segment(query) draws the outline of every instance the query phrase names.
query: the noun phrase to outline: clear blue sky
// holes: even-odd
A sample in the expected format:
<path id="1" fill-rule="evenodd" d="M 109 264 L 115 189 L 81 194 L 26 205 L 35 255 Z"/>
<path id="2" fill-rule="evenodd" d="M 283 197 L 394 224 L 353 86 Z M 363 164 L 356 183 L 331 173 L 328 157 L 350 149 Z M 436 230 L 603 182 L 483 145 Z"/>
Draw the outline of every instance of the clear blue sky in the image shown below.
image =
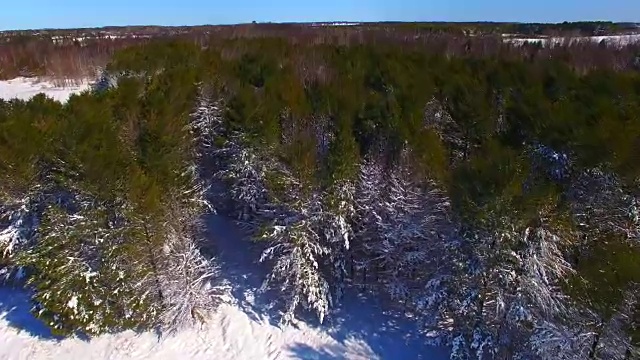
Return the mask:
<path id="1" fill-rule="evenodd" d="M 602 20 L 640 22 L 640 0 L 540 0 L 530 1 L 506 0 L 298 0 L 76 0 L 4 0 L 0 12 L 0 30 L 13 29 L 91 27 L 111 25 L 181 25 L 241 23 L 255 21 L 261 22 L 349 21 L 380 21 L 389 20 L 412 21 L 495 21 L 554 22 L 584 20 Z"/>

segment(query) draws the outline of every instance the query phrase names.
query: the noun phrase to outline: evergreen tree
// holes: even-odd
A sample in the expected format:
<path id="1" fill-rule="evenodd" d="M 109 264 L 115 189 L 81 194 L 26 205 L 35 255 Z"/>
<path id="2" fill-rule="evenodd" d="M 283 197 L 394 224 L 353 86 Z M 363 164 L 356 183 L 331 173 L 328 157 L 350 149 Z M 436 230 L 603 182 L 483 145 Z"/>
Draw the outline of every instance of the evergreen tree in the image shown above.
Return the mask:
<path id="1" fill-rule="evenodd" d="M 36 245 L 19 256 L 19 264 L 32 270 L 33 274 L 29 277 L 28 284 L 34 288 L 34 313 L 58 333 L 65 334 L 80 332 L 92 335 L 110 331 L 143 326 L 151 321 L 140 310 L 148 305 L 141 288 L 136 287 L 135 274 L 131 272 L 122 243 L 126 234 L 126 229 L 115 227 L 116 219 L 111 219 L 107 209 L 90 198 L 77 195 L 71 206 L 50 205 L 46 208 L 42 221 L 40 238 Z"/>
<path id="2" fill-rule="evenodd" d="M 163 312 L 160 320 L 163 327 L 172 332 L 190 324 L 206 322 L 207 318 L 226 297 L 226 285 L 221 281 L 215 259 L 205 257 L 201 251 L 203 244 L 201 237 L 204 231 L 200 218 L 204 211 L 213 210 L 206 197 L 207 189 L 195 165 L 190 165 L 182 175 L 183 185 L 172 191 L 171 201 L 167 206 L 167 218 L 163 224 L 166 230 L 161 263 L 158 270 L 159 274 L 163 305 Z"/>
<path id="3" fill-rule="evenodd" d="M 319 226 L 324 230 L 322 235 L 328 247 L 330 248 L 329 255 L 332 289 L 333 298 L 336 303 L 342 298 L 346 284 L 345 283 L 350 275 L 348 267 L 353 260 L 351 257 L 351 248 L 354 235 L 352 224 L 355 214 L 355 199 L 354 195 L 355 191 L 353 184 L 348 180 L 340 180 L 331 186 L 323 196 L 328 199 L 327 204 L 324 204 Z"/>
<path id="4" fill-rule="evenodd" d="M 267 202 L 266 178 L 267 162 L 263 160 L 251 149 L 246 146 L 241 135 L 233 135 L 225 143 L 220 153 L 224 158 L 224 164 L 222 169 L 215 175 L 225 181 L 229 184 L 231 199 L 236 207 L 235 214 L 238 219 L 251 228 L 256 225 L 251 223 L 253 222 Z"/>
<path id="5" fill-rule="evenodd" d="M 286 190 L 285 197 L 290 200 L 279 199 L 274 221 L 264 229 L 262 238 L 270 241 L 270 246 L 263 252 L 260 261 L 273 261 L 274 265 L 264 284 L 263 289 L 272 288 L 278 288 L 285 297 L 286 306 L 283 316 L 283 322 L 289 322 L 294 320 L 295 313 L 299 306 L 303 308 L 314 312 L 322 323 L 332 304 L 332 297 L 330 291 L 330 285 L 323 266 L 330 252 L 330 248 L 323 234 L 322 226 L 323 214 L 321 203 L 317 193 L 305 194 L 301 191 L 300 184 L 289 172 L 281 172 L 278 180 Z"/>
<path id="6" fill-rule="evenodd" d="M 19 266 L 15 263 L 15 257 L 23 250 L 28 248 L 34 244 L 37 238 L 40 222 L 42 198 L 35 193 L 33 196 L 22 199 L 16 202 L 2 204 L 0 208 L 0 218 L 4 227 L 0 232 L 0 284 L 5 283 L 9 283 L 22 280 L 26 276 L 24 268 Z"/>

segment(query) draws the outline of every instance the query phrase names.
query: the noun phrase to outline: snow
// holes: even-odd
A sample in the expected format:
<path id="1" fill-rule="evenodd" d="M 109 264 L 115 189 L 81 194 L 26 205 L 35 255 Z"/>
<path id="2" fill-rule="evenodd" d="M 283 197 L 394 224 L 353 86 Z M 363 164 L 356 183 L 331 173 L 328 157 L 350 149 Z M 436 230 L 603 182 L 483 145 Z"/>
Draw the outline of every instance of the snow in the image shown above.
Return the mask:
<path id="1" fill-rule="evenodd" d="M 78 300 L 77 296 L 73 296 L 69 301 L 67 304 L 67 307 L 74 310 L 75 311 L 77 311 Z"/>
<path id="2" fill-rule="evenodd" d="M 163 338 L 151 332 L 137 334 L 131 331 L 100 336 L 87 341 L 77 338 L 70 338 L 57 341 L 49 336 L 38 338 L 27 332 L 12 328 L 9 318 L 14 311 L 15 303 L 27 301 L 23 293 L 5 290 L 0 290 L 0 301 L 3 311 L 0 317 L 0 359 L 52 359 L 56 358 L 73 359 L 160 359 L 164 360 L 179 359 L 277 359 L 304 358 L 313 353 L 329 355 L 351 359 L 375 359 L 379 358 L 366 344 L 359 340 L 349 339 L 341 343 L 326 334 L 303 325 L 298 328 L 290 327 L 279 328 L 269 324 L 267 320 L 254 320 L 236 306 L 224 305 L 216 315 L 202 328 L 193 328 Z"/>
<path id="3" fill-rule="evenodd" d="M 615 35 L 603 36 L 576 37 L 572 38 L 558 37 L 547 37 L 525 38 L 515 37 L 511 34 L 502 34 L 504 42 L 511 43 L 517 45 L 522 45 L 526 43 L 539 43 L 545 46 L 547 46 L 550 42 L 552 46 L 571 44 L 578 42 L 587 41 L 598 43 L 605 39 L 607 44 L 615 46 L 624 46 L 640 42 L 640 34 Z"/>
<path id="4" fill-rule="evenodd" d="M 362 24 L 358 22 L 327 22 L 325 23 L 312 23 L 311 26 L 314 27 L 321 27 L 340 26 L 356 26 Z"/>
<path id="5" fill-rule="evenodd" d="M 21 359 L 160 359 L 164 360 L 185 359 L 263 360 L 280 359 L 424 359 L 435 360 L 448 358 L 445 350 L 428 347 L 413 321 L 398 314 L 382 312 L 377 301 L 352 293 L 345 297 L 349 302 L 332 315 L 328 325 L 320 326 L 299 321 L 293 325 L 279 326 L 260 308 L 262 295 L 257 290 L 262 280 L 261 265 L 255 262 L 251 249 L 247 250 L 246 243 L 238 246 L 242 242 L 240 230 L 227 218 L 211 214 L 207 221 L 209 236 L 220 254 L 221 265 L 231 283 L 233 300 L 223 305 L 201 326 L 189 328 L 167 335 L 150 332 L 136 333 L 132 331 L 103 335 L 89 339 L 74 337 L 61 339 L 53 336 L 46 326 L 29 314 L 28 297 L 24 290 L 0 287 L 0 359 L 14 360 Z"/>
<path id="6" fill-rule="evenodd" d="M 53 81 L 34 78 L 19 77 L 14 79 L 0 81 L 0 99 L 9 100 L 16 98 L 23 100 L 27 100 L 36 95 L 42 93 L 60 102 L 66 102 L 71 95 L 90 89 L 90 82 L 86 80 L 82 80 L 78 85 L 72 85 L 63 87 L 55 85 Z"/>

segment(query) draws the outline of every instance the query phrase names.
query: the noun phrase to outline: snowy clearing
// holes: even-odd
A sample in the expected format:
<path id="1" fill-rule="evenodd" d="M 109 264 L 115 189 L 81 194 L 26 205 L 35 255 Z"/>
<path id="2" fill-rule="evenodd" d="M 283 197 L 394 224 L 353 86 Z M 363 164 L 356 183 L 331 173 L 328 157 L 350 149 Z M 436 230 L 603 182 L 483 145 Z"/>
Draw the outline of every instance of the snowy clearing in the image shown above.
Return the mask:
<path id="1" fill-rule="evenodd" d="M 21 77 L 15 79 L 0 81 L 0 98 L 6 100 L 16 99 L 27 100 L 36 95 L 42 93 L 60 102 L 66 102 L 71 95 L 84 91 L 90 88 L 90 82 L 86 80 L 80 81 L 78 85 L 72 85 L 61 87 L 55 85 L 53 81 L 49 80 L 43 80 L 36 78 L 27 78 Z"/>
<path id="2" fill-rule="evenodd" d="M 619 35 L 603 36 L 579 37 L 575 38 L 555 37 L 522 38 L 513 36 L 513 34 L 502 34 L 504 42 L 511 43 L 517 45 L 522 45 L 526 43 L 538 43 L 547 46 L 550 44 L 554 46 L 571 44 L 579 42 L 591 42 L 598 43 L 605 40 L 607 44 L 614 46 L 624 46 L 640 42 L 640 34 Z"/>

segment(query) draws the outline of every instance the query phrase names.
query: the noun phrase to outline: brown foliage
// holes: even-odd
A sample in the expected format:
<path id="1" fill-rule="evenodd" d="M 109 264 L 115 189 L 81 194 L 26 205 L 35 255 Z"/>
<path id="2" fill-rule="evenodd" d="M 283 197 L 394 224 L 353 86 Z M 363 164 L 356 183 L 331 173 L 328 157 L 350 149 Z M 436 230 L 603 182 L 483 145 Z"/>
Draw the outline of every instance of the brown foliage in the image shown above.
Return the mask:
<path id="1" fill-rule="evenodd" d="M 594 69 L 605 68 L 621 71 L 633 67 L 635 55 L 639 53 L 640 45 L 611 48 L 598 43 L 582 42 L 562 46 L 544 47 L 533 44 L 517 45 L 504 43 L 498 34 L 488 33 L 466 34 L 462 31 L 436 29 L 432 27 L 403 24 L 372 23 L 353 26 L 320 26 L 316 24 L 246 24 L 230 26 L 166 27 L 136 27 L 12 32 L 0 33 L 0 80 L 20 76 L 47 76 L 71 78 L 94 76 L 96 69 L 106 66 L 114 52 L 130 46 L 154 40 L 181 38 L 192 41 L 203 47 L 216 42 L 234 39 L 278 38 L 292 43 L 314 45 L 327 44 L 345 46 L 368 44 L 383 46 L 390 44 L 401 45 L 408 50 L 421 49 L 450 56 L 480 57 L 523 58 L 535 61 L 557 58 L 569 63 L 579 72 L 587 72 Z M 322 59 L 301 59 L 294 57 L 290 59 L 298 71 L 310 77 L 304 80 L 310 82 L 316 81 L 323 82 L 333 74 L 327 74 Z M 244 53 L 246 49 L 226 47 L 223 57 L 232 58 Z"/>

